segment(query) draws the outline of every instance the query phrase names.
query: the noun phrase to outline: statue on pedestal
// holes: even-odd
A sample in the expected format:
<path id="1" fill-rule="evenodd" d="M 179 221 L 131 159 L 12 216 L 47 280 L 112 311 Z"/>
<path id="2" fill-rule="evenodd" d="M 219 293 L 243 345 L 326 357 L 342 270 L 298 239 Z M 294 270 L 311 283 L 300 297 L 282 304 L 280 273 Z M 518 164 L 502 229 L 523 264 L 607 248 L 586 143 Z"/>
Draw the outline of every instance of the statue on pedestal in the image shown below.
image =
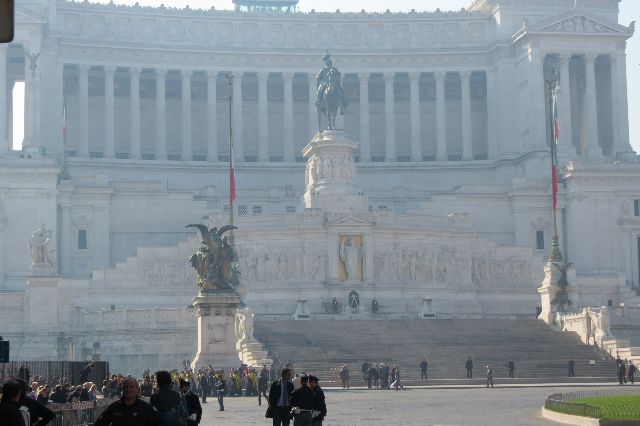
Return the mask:
<path id="1" fill-rule="evenodd" d="M 325 66 L 318 74 L 316 78 L 317 85 L 316 104 L 318 115 L 318 120 L 319 132 L 323 131 L 321 123 L 323 117 L 327 117 L 328 121 L 327 130 L 335 130 L 335 120 L 339 109 L 341 115 L 345 114 L 346 101 L 341 81 L 341 74 L 337 68 L 333 67 L 330 54 L 327 52 L 323 59 Z"/>
<path id="2" fill-rule="evenodd" d="M 29 248 L 32 261 L 31 270 L 38 269 L 57 269 L 57 262 L 55 254 L 55 249 L 50 247 L 51 241 L 52 231 L 46 230 L 43 223 L 40 228 L 32 233 L 29 242 Z"/>
<path id="3" fill-rule="evenodd" d="M 197 283 L 201 290 L 205 292 L 233 292 L 235 287 L 239 284 L 239 279 L 240 273 L 236 265 L 233 264 L 236 257 L 235 249 L 231 246 L 227 237 L 222 237 L 223 233 L 238 228 L 232 225 L 227 225 L 220 228 L 214 227 L 208 229 L 205 225 L 199 224 L 190 224 L 185 228 L 194 227 L 200 230 L 202 237 L 202 244 L 197 251 L 188 259 L 198 275 Z"/>
<path id="4" fill-rule="evenodd" d="M 247 307 L 247 308 L 238 311 L 236 315 L 238 321 L 237 323 L 238 325 L 237 336 L 240 336 L 240 341 L 250 341 L 254 340 L 253 334 L 254 315 L 251 309 Z"/>

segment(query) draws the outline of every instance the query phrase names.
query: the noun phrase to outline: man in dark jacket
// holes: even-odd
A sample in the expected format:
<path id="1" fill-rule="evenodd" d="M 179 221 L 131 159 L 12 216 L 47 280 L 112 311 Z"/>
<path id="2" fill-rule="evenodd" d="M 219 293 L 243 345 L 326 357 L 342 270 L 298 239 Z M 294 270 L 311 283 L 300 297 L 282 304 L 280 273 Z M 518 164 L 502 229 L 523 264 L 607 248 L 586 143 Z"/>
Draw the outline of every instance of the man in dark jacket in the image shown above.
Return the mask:
<path id="1" fill-rule="evenodd" d="M 289 426 L 290 422 L 290 397 L 294 389 L 293 383 L 291 383 L 291 378 L 292 374 L 291 369 L 285 367 L 282 371 L 280 380 L 274 381 L 271 385 L 269 393 L 269 407 L 272 407 L 273 415 L 273 426 Z"/>
<path id="2" fill-rule="evenodd" d="M 25 426 L 22 416 L 20 413 L 18 402 L 20 399 L 20 385 L 14 381 L 5 382 L 2 388 L 2 398 L 0 401 L 0 424 L 4 426 Z"/>
<path id="3" fill-rule="evenodd" d="M 150 397 L 150 403 L 159 413 L 161 420 L 168 426 L 176 426 L 186 424 L 187 410 L 180 394 L 172 389 L 172 381 L 171 374 L 167 371 L 158 371 L 156 374 L 156 381 L 158 385 L 159 391 Z"/>
<path id="4" fill-rule="evenodd" d="M 155 410 L 147 403 L 138 398 L 139 389 L 137 379 L 128 376 L 123 382 L 123 397 L 110 405 L 94 424 L 96 426 L 164 426 Z"/>
<path id="5" fill-rule="evenodd" d="M 473 362 L 470 356 L 469 356 L 466 362 L 465 361 L 466 377 L 468 379 L 472 379 L 473 375 Z"/>
<path id="6" fill-rule="evenodd" d="M 182 379 L 180 381 L 180 389 L 185 400 L 187 406 L 188 416 L 187 425 L 192 426 L 198 425 L 200 423 L 202 415 L 202 409 L 198 395 L 192 392 L 190 388 L 190 382 Z"/>
<path id="7" fill-rule="evenodd" d="M 19 407 L 23 406 L 27 408 L 30 414 L 31 426 L 44 426 L 50 423 L 55 417 L 54 413 L 49 409 L 35 400 L 26 396 L 27 383 L 21 379 L 16 379 L 16 381 L 19 385 L 21 390 L 20 394 Z"/>
<path id="8" fill-rule="evenodd" d="M 319 386 L 317 377 L 311 375 L 309 378 L 309 385 L 313 392 L 313 408 L 315 416 L 313 417 L 312 426 L 322 426 L 322 423 L 327 413 L 325 397 L 323 390 Z"/>
<path id="9" fill-rule="evenodd" d="M 308 385 L 308 376 L 304 375 L 300 379 L 301 387 L 293 391 L 290 398 L 290 406 L 293 407 L 294 416 L 294 426 L 312 426 L 313 419 L 314 393 Z"/>

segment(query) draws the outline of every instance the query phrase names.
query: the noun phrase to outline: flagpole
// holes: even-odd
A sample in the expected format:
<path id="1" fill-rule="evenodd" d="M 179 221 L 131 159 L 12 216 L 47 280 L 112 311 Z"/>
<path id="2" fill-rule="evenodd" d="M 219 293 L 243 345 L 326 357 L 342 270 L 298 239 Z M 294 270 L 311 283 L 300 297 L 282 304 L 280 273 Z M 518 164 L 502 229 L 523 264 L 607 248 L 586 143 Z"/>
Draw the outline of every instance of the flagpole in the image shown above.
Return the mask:
<path id="1" fill-rule="evenodd" d="M 62 130 L 63 142 L 63 158 L 62 167 L 59 176 L 59 181 L 65 180 L 69 180 L 71 179 L 68 168 L 68 146 L 67 137 L 66 102 L 66 97 L 67 96 L 63 95 L 63 126 Z"/>
<path id="2" fill-rule="evenodd" d="M 559 240 L 557 222 L 557 172 L 557 126 L 555 112 L 555 105 L 559 84 L 557 80 L 547 80 L 546 82 L 549 95 L 550 141 L 550 148 L 552 187 L 552 224 L 551 253 L 548 260 L 555 262 L 562 262 L 563 257 L 559 247 Z"/>
<path id="3" fill-rule="evenodd" d="M 226 76 L 228 84 L 228 98 L 229 120 L 229 168 L 230 172 L 229 177 L 229 200 L 230 204 L 229 215 L 229 224 L 233 225 L 234 214 L 233 213 L 233 204 L 234 200 L 233 193 L 235 189 L 232 175 L 233 169 L 233 138 L 232 117 L 233 81 L 233 77 L 231 74 L 227 74 Z"/>

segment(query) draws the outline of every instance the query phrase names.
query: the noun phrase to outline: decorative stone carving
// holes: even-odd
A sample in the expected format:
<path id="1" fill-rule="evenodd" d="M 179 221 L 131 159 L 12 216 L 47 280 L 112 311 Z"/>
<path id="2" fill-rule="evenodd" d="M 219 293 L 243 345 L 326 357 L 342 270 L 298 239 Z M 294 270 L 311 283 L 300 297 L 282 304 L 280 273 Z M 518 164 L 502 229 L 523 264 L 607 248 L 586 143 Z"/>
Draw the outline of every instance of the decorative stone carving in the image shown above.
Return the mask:
<path id="1" fill-rule="evenodd" d="M 363 281 L 364 275 L 364 247 L 362 235 L 341 235 L 339 238 L 339 246 L 338 253 L 340 264 L 340 275 L 341 281 Z"/>
<path id="2" fill-rule="evenodd" d="M 253 334 L 254 325 L 254 321 L 255 315 L 249 307 L 237 311 L 236 316 L 237 321 L 236 322 L 237 329 L 236 330 L 236 335 L 240 341 L 251 341 L 255 340 Z"/>
<path id="3" fill-rule="evenodd" d="M 228 238 L 222 236 L 225 232 L 238 228 L 232 225 L 227 225 L 220 228 L 214 227 L 207 229 L 206 225 L 196 224 L 186 225 L 186 228 L 194 227 L 199 229 L 202 237 L 202 244 L 196 253 L 195 253 L 188 259 L 198 275 L 197 283 L 202 291 L 234 291 L 233 288 L 239 284 L 239 271 L 233 263 L 237 256 L 235 250 L 230 244 Z"/>
<path id="4" fill-rule="evenodd" d="M 42 272 L 47 271 L 55 271 L 57 268 L 57 261 L 51 238 L 52 238 L 52 231 L 46 230 L 43 223 L 40 228 L 32 233 L 29 243 L 29 248 L 32 260 L 32 264 L 30 270 L 33 272 L 38 271 Z"/>

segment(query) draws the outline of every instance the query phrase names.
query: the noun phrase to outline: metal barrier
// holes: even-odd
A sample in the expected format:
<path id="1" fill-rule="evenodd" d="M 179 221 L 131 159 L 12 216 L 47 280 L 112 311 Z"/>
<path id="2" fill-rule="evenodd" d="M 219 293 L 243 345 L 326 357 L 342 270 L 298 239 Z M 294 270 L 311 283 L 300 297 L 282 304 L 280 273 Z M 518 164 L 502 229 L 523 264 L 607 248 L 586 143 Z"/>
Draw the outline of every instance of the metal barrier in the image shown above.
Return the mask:
<path id="1" fill-rule="evenodd" d="M 115 399 L 100 399 L 96 401 L 86 402 L 75 402 L 60 404 L 51 404 L 47 407 L 54 412 L 55 416 L 51 426 L 69 426 L 92 425 L 97 419 Z"/>
<path id="2" fill-rule="evenodd" d="M 0 382 L 3 382 L 20 377 L 20 368 L 25 365 L 29 371 L 30 381 L 38 377 L 42 384 L 48 384 L 52 386 L 62 383 L 68 382 L 74 385 L 80 384 L 80 376 L 83 369 L 90 361 L 12 361 L 8 363 L 0 364 Z M 109 373 L 109 366 L 107 362 L 101 361 L 91 361 L 94 365 L 94 367 L 89 374 L 86 381 L 90 381 L 100 386 Z"/>
<path id="3" fill-rule="evenodd" d="M 584 391 L 579 391 L 561 394 L 554 394 L 547 397 L 545 401 L 545 408 L 552 411 L 579 416 L 597 418 L 602 418 L 602 411 L 600 407 L 594 406 L 588 404 L 572 402 L 577 399 L 596 397 L 635 395 L 640 394 L 640 389 L 633 387 L 618 387 L 610 389 L 604 389 Z M 640 417 L 640 406 L 636 407 L 621 404 L 619 407 L 613 404 L 608 404 L 607 407 L 608 416 L 615 418 L 622 418 L 626 416 Z"/>

